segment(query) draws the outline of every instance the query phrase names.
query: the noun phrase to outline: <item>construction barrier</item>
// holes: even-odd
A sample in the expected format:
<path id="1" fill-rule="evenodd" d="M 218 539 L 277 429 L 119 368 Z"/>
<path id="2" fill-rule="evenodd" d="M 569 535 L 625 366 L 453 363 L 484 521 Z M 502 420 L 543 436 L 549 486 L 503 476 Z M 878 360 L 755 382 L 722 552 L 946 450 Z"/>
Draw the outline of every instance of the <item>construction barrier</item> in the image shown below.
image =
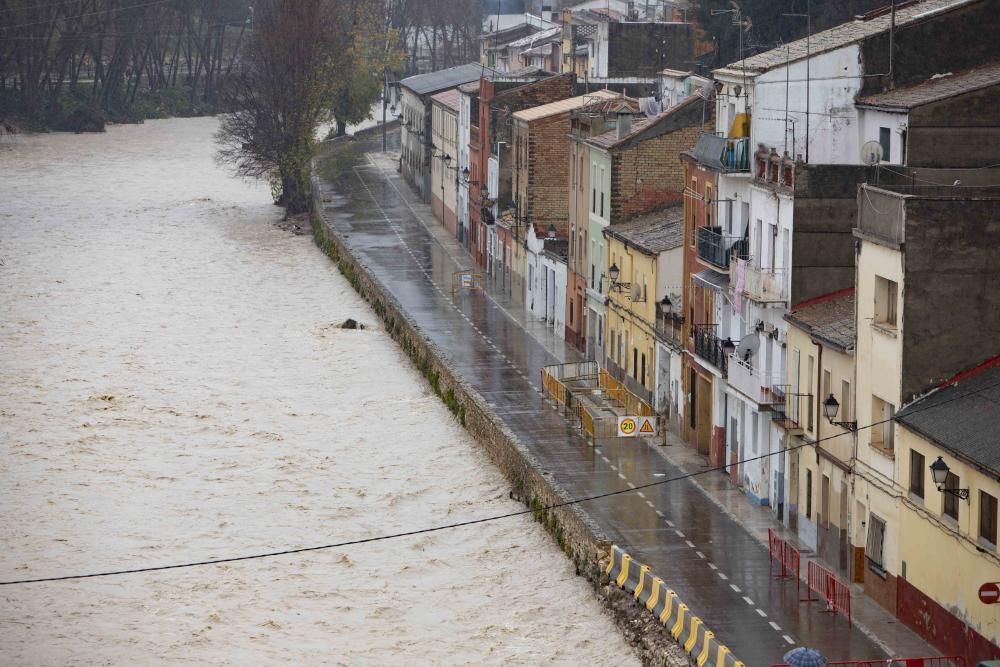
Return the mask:
<path id="1" fill-rule="evenodd" d="M 826 599 L 827 605 L 826 610 L 831 613 L 840 613 L 846 616 L 850 625 L 852 625 L 851 598 L 851 592 L 848 586 L 836 578 L 834 574 L 814 561 L 810 561 L 808 565 L 807 578 L 807 597 L 802 599 L 803 603 L 820 600 L 811 596 L 814 592 Z"/>
<path id="2" fill-rule="evenodd" d="M 895 657 L 890 659 L 882 658 L 873 660 L 851 661 L 827 661 L 827 667 L 958 667 L 966 667 L 966 659 L 961 656 L 936 656 L 934 657 L 925 657 L 907 658 Z M 788 663 L 778 663 L 770 667 L 789 667 Z"/>
<path id="3" fill-rule="evenodd" d="M 800 588 L 800 551 L 793 547 L 785 540 L 780 538 L 770 527 L 768 531 L 769 551 L 769 561 L 773 572 L 773 565 L 776 561 L 779 565 L 779 572 L 775 579 L 782 580 L 794 578 L 798 592 Z"/>
<path id="4" fill-rule="evenodd" d="M 452 283 L 451 292 L 453 298 L 457 290 L 467 290 L 469 291 L 478 290 L 482 291 L 484 286 L 484 278 L 483 274 L 477 271 L 469 270 L 464 270 L 452 273 Z"/>
<path id="5" fill-rule="evenodd" d="M 746 667 L 715 636 L 704 624 L 663 580 L 652 573 L 649 567 L 639 563 L 617 546 L 612 546 L 610 561 L 605 572 L 616 585 L 628 592 L 666 627 L 674 639 L 694 661 L 700 667 Z"/>
<path id="6" fill-rule="evenodd" d="M 604 369 L 599 369 L 598 386 L 607 397 L 624 409 L 625 414 L 636 416 L 657 416 L 653 407 L 633 393 L 622 383 L 616 379 Z"/>

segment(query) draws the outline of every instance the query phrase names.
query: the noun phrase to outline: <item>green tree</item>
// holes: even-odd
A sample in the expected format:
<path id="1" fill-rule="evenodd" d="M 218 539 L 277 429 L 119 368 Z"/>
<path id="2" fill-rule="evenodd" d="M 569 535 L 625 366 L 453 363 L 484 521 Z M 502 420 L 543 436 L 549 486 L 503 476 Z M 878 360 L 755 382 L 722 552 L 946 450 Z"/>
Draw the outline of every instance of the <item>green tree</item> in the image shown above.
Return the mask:
<path id="1" fill-rule="evenodd" d="M 232 165 L 239 176 L 268 179 L 276 194 L 276 202 L 285 206 L 288 215 L 308 211 L 310 192 L 310 168 L 318 127 L 334 117 L 335 104 L 345 87 L 350 88 L 358 74 L 363 45 L 386 44 L 385 20 L 379 0 L 263 0 L 255 3 L 254 31 L 248 42 L 244 70 L 227 82 L 224 94 L 226 107 L 235 110 L 224 117 L 216 138 L 219 148 L 218 157 L 221 162 Z"/>

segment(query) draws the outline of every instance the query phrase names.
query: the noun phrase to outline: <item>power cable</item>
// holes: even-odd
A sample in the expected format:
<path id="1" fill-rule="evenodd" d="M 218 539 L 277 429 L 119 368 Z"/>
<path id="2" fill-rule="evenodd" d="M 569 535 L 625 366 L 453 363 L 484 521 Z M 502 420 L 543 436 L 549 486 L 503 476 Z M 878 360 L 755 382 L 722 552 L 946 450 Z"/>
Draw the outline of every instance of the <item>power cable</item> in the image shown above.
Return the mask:
<path id="1" fill-rule="evenodd" d="M 54 17 L 52 19 L 9 26 L 0 26 L 0 31 L 5 30 L 9 30 L 40 25 L 47 25 L 52 23 L 56 20 L 62 19 L 66 20 L 83 18 L 87 16 L 98 15 L 110 16 L 110 15 L 134 9 L 173 2 L 173 0 L 155 0 L 141 4 L 131 5 L 115 8 L 109 8 L 75 15 Z"/>
<path id="2" fill-rule="evenodd" d="M 15 580 L 0 581 L 0 586 L 7 586 L 94 578 L 163 571 L 252 560 L 346 547 L 436 532 L 479 524 L 541 512 L 630 493 L 704 475 L 713 472 L 727 471 L 731 466 L 765 459 L 847 435 L 852 432 L 846 431 L 809 442 L 805 442 L 769 453 L 747 458 L 730 463 L 628 488 L 570 500 L 546 506 L 447 524 L 439 526 L 381 535 L 333 543 L 239 556 L 164 565 L 87 573 Z M 910 410 L 909 414 L 931 409 L 996 388 L 1000 388 L 1000 381 L 978 389 L 920 408 Z M 873 428 L 895 420 L 891 418 L 856 427 L 858 431 Z"/>

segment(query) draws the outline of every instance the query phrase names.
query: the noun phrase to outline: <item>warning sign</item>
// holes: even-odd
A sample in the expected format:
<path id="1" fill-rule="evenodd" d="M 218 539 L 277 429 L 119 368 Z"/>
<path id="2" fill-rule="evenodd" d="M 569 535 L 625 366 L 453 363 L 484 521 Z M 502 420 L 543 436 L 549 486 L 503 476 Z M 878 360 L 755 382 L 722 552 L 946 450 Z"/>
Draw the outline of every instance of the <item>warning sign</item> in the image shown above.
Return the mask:
<path id="1" fill-rule="evenodd" d="M 638 436 L 647 437 L 655 436 L 657 432 L 656 418 L 645 416 L 623 416 L 618 418 L 618 437 L 634 437 Z"/>

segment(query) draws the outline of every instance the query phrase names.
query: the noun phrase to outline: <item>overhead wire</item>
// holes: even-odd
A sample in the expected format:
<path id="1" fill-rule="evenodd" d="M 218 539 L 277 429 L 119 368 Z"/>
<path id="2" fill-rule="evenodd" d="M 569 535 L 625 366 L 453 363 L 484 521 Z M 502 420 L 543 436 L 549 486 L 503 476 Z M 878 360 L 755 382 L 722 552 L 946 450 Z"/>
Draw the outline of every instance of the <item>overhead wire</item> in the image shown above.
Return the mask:
<path id="1" fill-rule="evenodd" d="M 747 458 L 719 466 L 707 468 L 628 488 L 569 500 L 540 507 L 527 509 L 414 530 L 373 536 L 338 542 L 252 554 L 163 565 L 101 571 L 81 574 L 74 574 L 0 581 L 0 586 L 7 586 L 86 579 L 155 572 L 253 560 L 341 548 L 431 533 L 512 518 L 632 493 L 704 475 L 713 472 L 727 471 L 732 466 L 761 460 L 848 435 L 850 430 L 763 454 Z M 910 414 L 938 408 L 945 404 L 973 396 L 1000 386 L 999 382 L 919 408 L 910 409 Z M 868 429 L 893 421 L 893 417 L 857 427 L 857 431 Z"/>

